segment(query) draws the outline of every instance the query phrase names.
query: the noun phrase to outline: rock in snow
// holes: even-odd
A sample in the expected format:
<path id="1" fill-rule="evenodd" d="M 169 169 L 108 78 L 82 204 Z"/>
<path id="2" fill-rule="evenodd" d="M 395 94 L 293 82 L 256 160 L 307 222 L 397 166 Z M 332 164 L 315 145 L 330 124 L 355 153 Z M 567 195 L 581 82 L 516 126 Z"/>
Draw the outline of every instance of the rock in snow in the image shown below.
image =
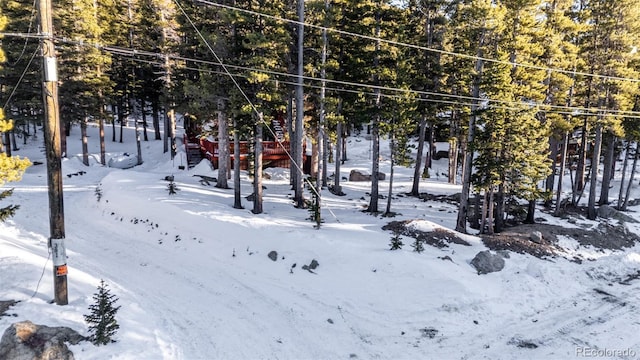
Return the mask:
<path id="1" fill-rule="evenodd" d="M 474 266 L 477 270 L 478 274 L 485 274 L 493 272 L 501 271 L 504 267 L 505 263 L 503 257 L 497 254 L 493 254 L 488 250 L 479 252 L 472 260 L 470 265 Z"/>
<path id="2" fill-rule="evenodd" d="M 86 339 L 74 330 L 67 327 L 50 327 L 42 325 L 36 325 L 29 321 L 25 321 L 12 324 L 8 329 L 6 329 L 0 341 L 0 359 L 25 360 L 70 360 L 74 359 L 73 353 L 68 348 L 65 343 L 77 344 Z"/>

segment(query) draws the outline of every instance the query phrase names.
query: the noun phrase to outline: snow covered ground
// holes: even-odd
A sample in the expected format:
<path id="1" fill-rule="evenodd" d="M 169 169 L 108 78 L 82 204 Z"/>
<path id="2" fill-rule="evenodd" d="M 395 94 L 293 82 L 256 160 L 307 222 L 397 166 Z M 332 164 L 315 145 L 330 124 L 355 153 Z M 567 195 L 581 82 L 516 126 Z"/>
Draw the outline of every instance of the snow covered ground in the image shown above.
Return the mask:
<path id="1" fill-rule="evenodd" d="M 0 226 L 0 300 L 20 300 L 0 321 L 0 332 L 16 321 L 28 320 L 48 326 L 67 326 L 87 335 L 84 318 L 101 278 L 119 299 L 117 342 L 100 348 L 86 342 L 71 347 L 77 359 L 564 359 L 591 357 L 632 359 L 640 357 L 640 308 L 640 280 L 628 280 L 640 269 L 640 246 L 617 251 L 588 248 L 565 236 L 560 242 L 568 257 L 538 258 L 511 252 L 502 271 L 480 276 L 468 262 L 485 247 L 477 236 L 465 236 L 472 246 L 427 247 L 423 253 L 413 252 L 408 237 L 402 250 L 389 251 L 391 233 L 381 228 L 390 221 L 413 220 L 423 228 L 454 228 L 457 209 L 453 205 L 401 196 L 410 190 L 413 169 L 396 168 L 392 210 L 401 214 L 392 219 L 361 212 L 367 206 L 370 183 L 342 181 L 344 197 L 322 190 L 322 227 L 315 230 L 307 211 L 294 208 L 287 170 L 269 169 L 272 178 L 264 182 L 264 214 L 251 214 L 252 203 L 243 198 L 252 192 L 247 173 L 242 173 L 243 210 L 233 209 L 233 192 L 201 184 L 195 175 L 218 176 L 205 162 L 192 169 L 179 170 L 186 162 L 181 152 L 173 162 L 162 150 L 162 141 L 143 142 L 143 165 L 125 170 L 98 165 L 98 139 L 95 126 L 90 128 L 91 166 L 81 164 L 78 128 L 68 140 L 70 157 L 63 160 L 66 243 L 68 259 L 69 306 L 53 305 L 53 269 L 46 249 L 49 233 L 46 165 L 30 166 L 21 182 L 4 185 L 16 189 L 8 202 L 22 205 L 16 216 Z M 349 160 L 341 167 L 345 177 L 352 168 L 370 172 L 370 142 L 363 137 L 351 137 L 347 149 Z M 461 189 L 446 183 L 446 159 L 435 161 L 432 178 L 422 182 L 421 192 L 452 195 Z M 107 142 L 108 159 L 135 152 L 133 129 L 126 129 L 124 144 Z M 41 137 L 14 153 L 44 163 Z M 165 176 L 174 175 L 179 192 L 169 196 Z M 588 220 L 572 225 L 539 212 L 549 223 L 589 227 Z M 388 173 L 388 147 L 383 145 L 381 171 Z M 313 272 L 301 269 L 314 259 L 320 264 Z M 587 259 L 580 264 L 566 259 L 575 255 Z M 388 179 L 381 182 L 380 194 L 387 194 Z M 638 233 L 640 226 L 627 223 L 628 231 Z M 266 255 L 276 250 L 276 262 Z M 386 200 L 380 200 L 380 208 L 385 209 Z"/>

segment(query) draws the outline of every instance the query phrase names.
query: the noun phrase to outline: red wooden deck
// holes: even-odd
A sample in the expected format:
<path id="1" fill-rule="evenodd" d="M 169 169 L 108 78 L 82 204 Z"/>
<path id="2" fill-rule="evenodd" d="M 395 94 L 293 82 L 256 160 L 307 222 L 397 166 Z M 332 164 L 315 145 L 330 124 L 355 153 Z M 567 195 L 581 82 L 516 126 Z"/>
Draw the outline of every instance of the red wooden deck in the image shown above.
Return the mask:
<path id="1" fill-rule="evenodd" d="M 263 152 L 262 156 L 264 168 L 273 167 L 290 167 L 290 161 L 288 153 L 290 150 L 290 143 L 287 141 L 280 142 L 272 141 L 262 141 Z M 200 149 L 204 156 L 211 161 L 214 168 L 218 168 L 219 144 L 217 141 L 210 141 L 207 139 L 200 139 Z M 240 141 L 240 163 L 241 169 L 246 170 L 248 166 L 248 161 L 249 145 L 247 141 Z M 232 163 L 234 160 L 234 142 L 229 142 L 229 152 Z"/>

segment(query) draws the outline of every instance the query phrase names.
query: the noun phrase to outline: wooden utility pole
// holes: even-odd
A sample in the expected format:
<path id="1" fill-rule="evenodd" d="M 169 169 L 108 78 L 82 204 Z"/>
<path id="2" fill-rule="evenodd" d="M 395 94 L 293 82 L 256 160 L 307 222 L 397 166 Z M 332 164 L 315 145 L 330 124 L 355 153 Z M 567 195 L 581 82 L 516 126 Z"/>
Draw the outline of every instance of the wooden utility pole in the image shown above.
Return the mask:
<path id="1" fill-rule="evenodd" d="M 322 31 L 322 43 L 321 66 L 321 78 L 320 105 L 320 114 L 319 118 L 320 122 L 319 137 L 318 136 L 319 148 L 321 154 L 320 158 L 322 163 L 318 170 L 318 177 L 317 184 L 321 184 L 317 188 L 327 188 L 327 173 L 328 151 L 327 138 L 325 130 L 326 124 L 326 111 L 325 107 L 326 99 L 326 73 L 327 51 L 328 42 L 327 29 L 325 28 Z M 328 0 L 324 0 L 325 11 L 328 13 L 329 9 L 329 4 Z M 325 19 L 325 26 L 327 26 L 326 23 L 326 16 Z"/>
<path id="2" fill-rule="evenodd" d="M 304 109 L 303 77 L 304 73 L 303 47 L 304 43 L 304 0 L 298 0 L 298 37 L 297 41 L 298 49 L 298 74 L 296 90 L 296 109 L 295 134 L 296 151 L 295 154 L 295 162 L 297 163 L 295 181 L 294 179 L 295 193 L 295 200 L 297 208 L 303 208 L 305 205 L 303 191 L 303 156 L 304 149 L 303 144 L 303 135 L 304 127 L 303 123 Z"/>
<path id="3" fill-rule="evenodd" d="M 55 304 L 60 305 L 68 305 L 67 278 L 67 270 L 65 240 L 63 194 L 63 188 L 61 166 L 62 149 L 58 97 L 58 82 L 55 49 L 53 41 L 52 8 L 52 0 L 39 0 L 39 12 L 42 41 L 43 73 L 43 85 L 42 90 L 45 116 L 44 129 L 49 201 L 49 209 L 50 231 L 49 245 L 52 256 L 53 265 Z"/>

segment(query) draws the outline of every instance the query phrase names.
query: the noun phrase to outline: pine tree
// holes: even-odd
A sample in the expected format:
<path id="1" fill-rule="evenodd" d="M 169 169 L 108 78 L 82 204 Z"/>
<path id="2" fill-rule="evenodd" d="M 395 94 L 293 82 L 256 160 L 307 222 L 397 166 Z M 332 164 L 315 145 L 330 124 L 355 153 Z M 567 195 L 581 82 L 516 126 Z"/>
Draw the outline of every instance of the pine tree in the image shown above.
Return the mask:
<path id="1" fill-rule="evenodd" d="M 416 238 L 414 242 L 411 245 L 413 249 L 414 252 L 420 253 L 424 251 L 425 250 L 423 242 L 420 239 Z"/>
<path id="2" fill-rule="evenodd" d="M 14 130 L 22 128 L 28 129 L 31 124 L 35 125 L 42 122 L 41 67 L 38 58 L 40 49 L 38 39 L 34 38 L 28 38 L 5 36 L 0 41 L 0 48 L 0 96 L 3 108 L 7 111 L 7 116 L 13 120 Z M 35 11 L 30 3 L 16 1 L 0 1 L 0 13 L 3 17 L 0 21 L 0 26 L 5 32 L 37 34 Z M 24 139 L 26 142 L 28 131 L 24 131 Z"/>
<path id="3" fill-rule="evenodd" d="M 167 184 L 167 188 L 169 195 L 175 195 L 179 189 L 172 179 L 171 179 L 168 185 Z"/>
<path id="4" fill-rule="evenodd" d="M 583 131 L 585 137 L 588 127 L 595 130 L 594 152 L 591 160 L 590 183 L 587 215 L 589 219 L 596 219 L 597 172 L 600 164 L 600 151 L 604 138 L 611 136 L 621 137 L 620 124 L 622 118 L 620 114 L 633 108 L 638 86 L 633 82 L 617 80 L 610 78 L 638 78 L 638 73 L 631 65 L 637 56 L 632 50 L 636 44 L 640 22 L 640 3 L 633 0 L 595 0 L 581 3 L 580 19 L 587 28 L 579 43 L 581 50 L 580 55 L 584 60 L 585 67 L 582 71 L 606 76 L 604 77 L 588 77 L 582 84 L 580 94 L 583 98 L 585 108 L 595 108 L 584 118 Z M 584 137 L 582 151 L 581 169 L 586 169 L 586 138 Z M 576 178 L 579 182 L 584 177 L 579 173 Z M 602 195 L 603 200 L 607 195 L 608 188 Z M 608 179 L 602 185 L 607 185 Z"/>
<path id="5" fill-rule="evenodd" d="M 197 36 L 185 37 L 185 41 L 179 47 L 181 53 L 188 57 L 195 53 L 199 57 L 216 60 L 216 65 L 195 62 L 182 69 L 177 69 L 177 77 L 182 79 L 180 92 L 182 91 L 186 100 L 182 107 L 187 112 L 204 124 L 216 124 L 216 126 L 204 126 L 201 135 L 215 137 L 218 142 L 218 180 L 215 187 L 228 189 L 227 178 L 230 170 L 228 166 L 230 161 L 229 130 L 229 99 L 235 86 L 231 78 L 217 62 L 218 58 L 224 64 L 229 65 L 233 62 L 239 49 L 234 38 L 234 30 L 236 26 L 233 22 L 234 14 L 232 10 L 215 7 L 208 7 L 187 5 L 185 9 L 200 31 L 205 40 Z M 182 24 L 184 33 L 191 33 L 195 31 L 190 23 L 186 22 Z M 197 73 L 191 69 L 198 69 Z"/>
<path id="6" fill-rule="evenodd" d="M 571 10 L 574 0 L 556 0 L 545 4 L 542 8 L 544 19 L 542 26 L 545 37 L 542 42 L 543 52 L 540 58 L 541 62 L 544 66 L 565 69 L 573 69 L 577 67 L 578 59 L 577 55 L 578 49 L 574 39 L 579 38 L 582 28 L 575 18 L 574 12 Z M 548 193 L 553 192 L 555 179 L 556 161 L 559 155 L 559 149 L 565 138 L 577 125 L 572 116 L 547 110 L 560 107 L 572 106 L 574 101 L 574 94 L 575 77 L 568 73 L 548 71 L 545 81 L 546 87 L 542 110 L 538 115 L 541 122 L 547 124 L 549 131 L 549 157 L 551 161 L 551 173 L 548 177 L 544 187 Z M 560 168 L 566 166 L 566 159 L 560 158 Z M 562 179 L 559 178 L 558 193 L 562 193 Z"/>
<path id="7" fill-rule="evenodd" d="M 402 239 L 399 232 L 394 232 L 394 236 L 391 239 L 390 246 L 390 250 L 400 250 L 404 244 L 402 241 Z"/>
<path id="8" fill-rule="evenodd" d="M 94 44 L 101 41 L 103 31 L 100 25 L 98 3 L 91 0 L 77 0 L 68 2 L 60 1 L 55 12 L 56 16 L 54 26 L 58 35 L 71 40 L 60 45 L 59 65 L 60 91 L 59 90 L 61 120 L 65 127 L 64 134 L 69 134 L 72 124 L 80 124 L 81 129 L 83 156 L 83 163 L 88 166 L 89 159 L 86 129 L 88 120 L 95 119 L 102 121 L 104 117 L 104 110 L 105 95 L 110 93 L 113 85 L 106 73 L 111 65 L 111 57 L 107 54 L 88 44 Z M 66 136 L 62 136 L 63 152 L 66 152 Z"/>
<path id="9" fill-rule="evenodd" d="M 419 188 L 420 178 L 429 178 L 429 170 L 433 156 L 433 131 L 429 135 L 429 144 L 425 160 L 423 164 L 423 154 L 426 135 L 426 128 L 433 130 L 436 125 L 444 122 L 440 116 L 445 108 L 444 103 L 431 101 L 425 93 L 429 92 L 433 93 L 442 92 L 445 78 L 442 57 L 439 52 L 420 50 L 412 48 L 403 48 L 403 56 L 410 64 L 411 71 L 407 74 L 410 78 L 406 80 L 413 90 L 422 92 L 417 103 L 418 109 L 414 119 L 420 119 L 418 144 L 411 195 L 416 197 L 420 195 Z M 443 50 L 445 28 L 447 21 L 445 14 L 447 1 L 441 0 L 411 0 L 408 5 L 408 20 L 407 29 L 401 33 L 406 37 L 403 42 L 423 45 L 431 49 Z M 455 166 L 451 160 L 456 158 L 450 157 L 450 166 Z M 454 124 L 448 124 L 453 128 Z M 424 164 L 424 169 L 420 170 Z"/>
<path id="10" fill-rule="evenodd" d="M 97 289 L 97 292 L 93 296 L 95 303 L 89 306 L 90 314 L 84 316 L 85 321 L 89 324 L 89 340 L 95 345 L 106 345 L 116 341 L 113 339 L 119 327 L 115 317 L 120 307 L 114 305 L 119 300 L 115 295 L 111 294 L 107 284 L 101 279 L 100 284 Z"/>
<path id="11" fill-rule="evenodd" d="M 478 118 L 481 114 L 481 86 L 483 82 L 484 56 L 495 44 L 494 40 L 497 34 L 501 33 L 501 7 L 493 5 L 493 1 L 485 0 L 458 1 L 452 8 L 450 15 L 451 19 L 446 36 L 447 49 L 460 53 L 476 54 L 477 59 L 450 57 L 445 64 L 445 68 L 449 74 L 446 82 L 454 96 L 472 97 L 470 106 L 458 106 L 458 110 L 452 111 L 452 120 L 458 121 L 465 117 L 469 118 L 465 133 L 461 133 L 461 147 L 464 155 L 461 197 L 457 219 L 456 230 L 460 232 L 466 232 L 470 193 L 475 141 Z"/>
<path id="12" fill-rule="evenodd" d="M 15 212 L 19 209 L 19 205 L 9 205 L 5 207 L 0 207 L 0 223 L 5 221 L 9 218 L 15 215 Z M 0 200 L 2 200 L 12 195 L 13 191 L 13 189 L 8 190 L 0 191 Z"/>
<path id="13" fill-rule="evenodd" d="M 318 181 L 316 178 L 309 178 L 309 187 L 311 194 L 311 200 L 306 200 L 306 206 L 309 213 L 309 219 L 315 223 L 315 228 L 319 229 L 323 220 L 321 216 L 321 204 L 320 206 L 321 199 L 319 194 L 319 190 Z"/>
<path id="14" fill-rule="evenodd" d="M 6 153 L 0 153 L 0 188 L 7 182 L 19 181 L 26 168 L 31 165 L 30 161 L 25 158 L 21 158 L 16 156 L 8 157 Z M 10 205 L 5 207 L 0 207 L 0 222 L 4 221 L 15 214 L 19 207 L 19 205 Z M 13 125 L 11 121 L 5 120 L 3 110 L 0 108 L 0 133 L 10 131 Z M 0 201 L 12 195 L 12 190 L 2 190 L 0 193 Z"/>

